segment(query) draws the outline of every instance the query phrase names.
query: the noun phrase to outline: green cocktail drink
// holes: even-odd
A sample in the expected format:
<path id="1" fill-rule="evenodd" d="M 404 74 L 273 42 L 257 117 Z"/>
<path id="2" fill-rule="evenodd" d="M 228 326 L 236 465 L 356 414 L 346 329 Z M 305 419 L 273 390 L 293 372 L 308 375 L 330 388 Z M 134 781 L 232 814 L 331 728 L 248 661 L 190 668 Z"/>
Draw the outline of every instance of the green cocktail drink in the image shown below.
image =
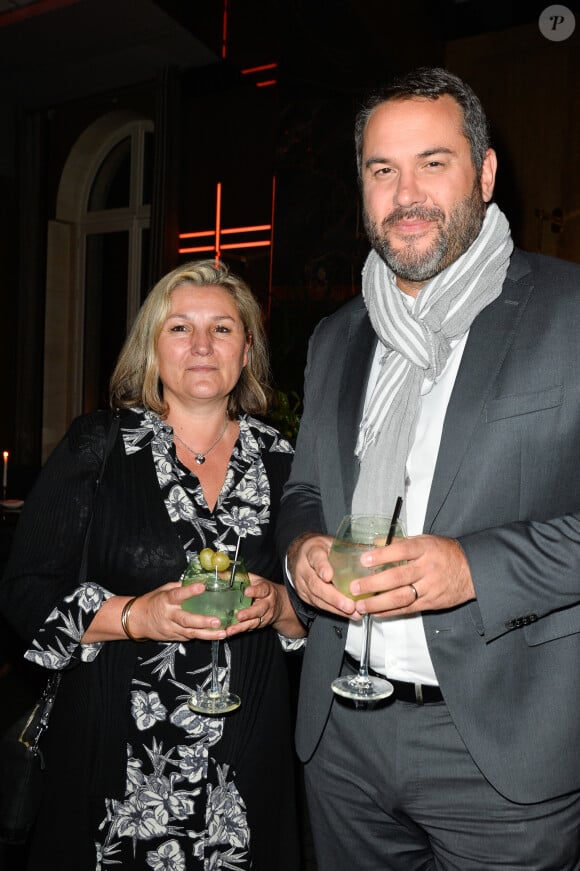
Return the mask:
<path id="1" fill-rule="evenodd" d="M 232 562 L 226 570 L 220 572 L 216 570 L 210 571 L 200 568 L 194 559 L 182 579 L 182 585 L 188 585 L 194 583 L 203 583 L 206 587 L 205 592 L 191 598 L 182 603 L 182 608 L 187 612 L 219 617 L 223 628 L 236 623 L 238 611 L 251 605 L 253 600 L 245 595 L 245 590 L 250 582 L 246 571 L 241 561 Z M 233 573 L 233 583 L 229 583 Z"/>
<path id="2" fill-rule="evenodd" d="M 205 592 L 194 596 L 182 603 L 182 608 L 192 613 L 218 617 L 223 629 L 237 622 L 237 613 L 252 604 L 252 599 L 245 595 L 245 590 L 251 583 L 242 558 L 230 560 L 229 555 L 223 552 L 216 552 L 209 548 L 204 548 L 199 555 L 195 554 L 191 557 L 188 567 L 182 578 L 182 585 L 201 583 L 205 585 Z M 239 696 L 220 686 L 218 669 L 219 647 L 219 640 L 211 640 L 211 686 L 206 689 L 199 687 L 193 691 L 187 703 L 189 708 L 196 712 L 212 716 L 221 716 L 239 707 L 241 700 Z M 240 540 L 235 550 L 237 558 Z"/>
<path id="3" fill-rule="evenodd" d="M 373 594 L 362 594 L 354 597 L 350 590 L 350 583 L 356 578 L 361 578 L 377 572 L 383 568 L 382 566 L 370 568 L 361 566 L 360 558 L 363 553 L 369 550 L 368 545 L 360 545 L 342 541 L 335 541 L 329 554 L 329 560 L 334 570 L 334 575 L 332 581 L 333 585 L 344 595 L 354 600 L 358 600 L 370 597 Z"/>
<path id="4" fill-rule="evenodd" d="M 341 522 L 329 552 L 329 560 L 334 569 L 333 584 L 345 595 L 352 599 L 368 598 L 368 594 L 353 596 L 349 588 L 350 583 L 355 579 L 375 574 L 397 564 L 391 562 L 372 567 L 361 566 L 360 559 L 363 552 L 376 548 L 386 547 L 391 543 L 394 536 L 404 537 L 404 529 L 397 518 L 403 501 L 399 498 L 393 518 L 379 515 L 346 515 Z M 388 698 L 393 692 L 393 685 L 386 679 L 370 673 L 368 668 L 371 621 L 371 613 L 365 612 L 362 616 L 361 652 L 359 669 L 357 675 L 343 675 L 332 681 L 331 688 L 336 695 L 362 703 Z"/>
<path id="5" fill-rule="evenodd" d="M 361 544 L 349 540 L 337 539 L 333 542 L 329 555 L 329 560 L 334 569 L 333 584 L 344 595 L 356 601 L 370 597 L 375 594 L 370 593 L 354 596 L 350 590 L 350 584 L 354 579 L 366 577 L 401 563 L 387 563 L 372 567 L 365 567 L 361 565 L 360 560 L 361 555 L 373 547 L 382 546 L 386 543 L 384 538 L 379 537 L 372 542 Z M 398 523 L 394 537 L 402 537 L 402 528 Z"/>

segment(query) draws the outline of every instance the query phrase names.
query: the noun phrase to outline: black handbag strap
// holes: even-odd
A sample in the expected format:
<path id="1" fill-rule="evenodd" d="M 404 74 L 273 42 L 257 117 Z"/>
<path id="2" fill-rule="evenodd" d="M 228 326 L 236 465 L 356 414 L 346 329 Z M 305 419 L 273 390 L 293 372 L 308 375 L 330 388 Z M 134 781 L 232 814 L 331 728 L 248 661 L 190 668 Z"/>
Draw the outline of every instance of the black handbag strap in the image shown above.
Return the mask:
<path id="1" fill-rule="evenodd" d="M 43 733 L 47 727 L 61 677 L 61 670 L 51 674 L 40 698 L 27 721 L 18 739 L 27 749 L 36 754 L 40 754 L 38 743 Z M 108 431 L 103 458 L 98 476 L 96 480 L 93 496 L 93 508 L 107 462 L 116 440 L 120 425 L 120 417 L 119 412 L 115 411 Z M 86 581 L 89 542 L 94 512 L 92 508 L 85 535 L 79 570 L 79 583 Z M 27 735 L 27 731 L 34 723 L 36 727 L 33 735 Z M 36 716 L 40 709 L 40 717 Z"/>

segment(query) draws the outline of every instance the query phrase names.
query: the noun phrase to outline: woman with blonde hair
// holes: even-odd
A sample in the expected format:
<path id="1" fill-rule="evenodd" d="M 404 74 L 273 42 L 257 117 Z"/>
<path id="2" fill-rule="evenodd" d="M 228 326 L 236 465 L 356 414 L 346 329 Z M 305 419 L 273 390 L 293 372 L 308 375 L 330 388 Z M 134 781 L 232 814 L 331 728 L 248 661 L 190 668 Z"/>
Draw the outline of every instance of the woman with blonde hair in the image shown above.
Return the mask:
<path id="1" fill-rule="evenodd" d="M 304 630 L 289 603 L 272 541 L 281 490 L 289 472 L 293 448 L 276 431 L 253 416 L 267 412 L 269 364 L 259 306 L 245 283 L 220 263 L 208 260 L 182 265 L 160 280 L 149 294 L 124 345 L 111 380 L 111 402 L 121 426 L 93 503 L 92 497 L 111 415 L 102 411 L 77 418 L 43 470 L 22 514 L 0 597 L 3 612 L 28 643 L 27 659 L 63 674 L 46 739 L 46 793 L 31 845 L 28 869 L 95 870 L 117 865 L 125 869 L 241 869 L 295 871 L 299 865 L 294 808 L 290 713 L 284 648 L 300 645 Z M 183 603 L 201 593 L 200 585 L 182 586 L 180 579 L 188 563 L 205 550 L 234 555 L 238 540 L 251 577 L 251 605 L 238 613 L 238 624 L 222 630 L 219 619 L 184 610 Z M 187 699 L 210 680 L 210 639 L 221 639 L 220 682 L 240 695 L 241 707 L 226 716 L 205 716 L 189 709 Z M 82 543 L 92 510 L 87 580 L 79 586 L 78 572 Z"/>

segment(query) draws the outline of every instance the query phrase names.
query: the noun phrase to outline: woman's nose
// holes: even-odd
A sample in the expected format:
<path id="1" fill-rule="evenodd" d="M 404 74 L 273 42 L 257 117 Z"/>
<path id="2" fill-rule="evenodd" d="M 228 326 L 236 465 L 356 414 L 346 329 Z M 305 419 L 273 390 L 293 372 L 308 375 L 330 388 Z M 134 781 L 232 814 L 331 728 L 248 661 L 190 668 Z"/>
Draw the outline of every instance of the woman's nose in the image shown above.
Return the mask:
<path id="1" fill-rule="evenodd" d="M 213 344 L 211 335 L 205 331 L 196 330 L 192 333 L 191 344 L 191 352 L 203 356 L 211 355 L 213 348 Z"/>

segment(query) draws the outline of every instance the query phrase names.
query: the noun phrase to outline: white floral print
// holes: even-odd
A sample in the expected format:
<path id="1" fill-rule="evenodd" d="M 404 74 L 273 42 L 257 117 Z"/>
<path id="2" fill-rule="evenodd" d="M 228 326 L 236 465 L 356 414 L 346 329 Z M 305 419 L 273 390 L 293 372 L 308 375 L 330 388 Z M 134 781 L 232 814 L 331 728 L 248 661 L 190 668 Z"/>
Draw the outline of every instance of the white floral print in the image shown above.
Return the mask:
<path id="1" fill-rule="evenodd" d="M 131 702 L 132 714 L 139 730 L 144 731 L 154 726 L 156 722 L 164 720 L 168 711 L 161 702 L 157 692 L 153 692 L 147 693 L 142 690 L 136 690 L 131 693 Z"/>
<path id="2" fill-rule="evenodd" d="M 162 844 L 157 850 L 148 852 L 146 859 L 148 865 L 155 871 L 185 871 L 186 867 L 186 861 L 184 852 L 176 839 L 171 839 Z"/>
<path id="3" fill-rule="evenodd" d="M 128 734 L 125 797 L 106 799 L 95 845 L 97 871 L 108 871 L 115 867 L 169 871 L 224 871 L 228 869 L 247 871 L 251 868 L 251 837 L 244 800 L 236 783 L 236 772 L 230 765 L 218 762 L 213 755 L 223 737 L 224 719 L 204 717 L 188 709 L 187 700 L 192 691 L 210 681 L 209 653 L 202 667 L 189 666 L 189 644 L 151 642 L 144 646 L 148 653 L 139 658 L 128 704 Z M 291 453 L 293 448 L 272 429 L 247 416 L 239 419 L 240 435 L 232 455 L 225 482 L 213 513 L 208 510 L 200 484 L 176 459 L 171 428 L 154 414 L 137 409 L 133 425 L 121 428 L 127 457 L 149 447 L 168 516 L 177 526 L 187 556 L 207 545 L 232 552 L 238 537 L 260 538 L 270 523 L 270 498 L 269 483 L 262 456 L 265 452 Z M 98 609 L 113 594 L 95 582 L 86 582 L 68 596 L 53 611 L 26 654 L 28 659 L 50 668 L 64 668 L 78 661 L 91 662 L 99 654 L 103 643 L 83 645 L 80 640 Z M 219 682 L 225 686 L 229 685 L 231 652 L 228 644 L 222 644 L 226 662 L 219 669 Z"/>

